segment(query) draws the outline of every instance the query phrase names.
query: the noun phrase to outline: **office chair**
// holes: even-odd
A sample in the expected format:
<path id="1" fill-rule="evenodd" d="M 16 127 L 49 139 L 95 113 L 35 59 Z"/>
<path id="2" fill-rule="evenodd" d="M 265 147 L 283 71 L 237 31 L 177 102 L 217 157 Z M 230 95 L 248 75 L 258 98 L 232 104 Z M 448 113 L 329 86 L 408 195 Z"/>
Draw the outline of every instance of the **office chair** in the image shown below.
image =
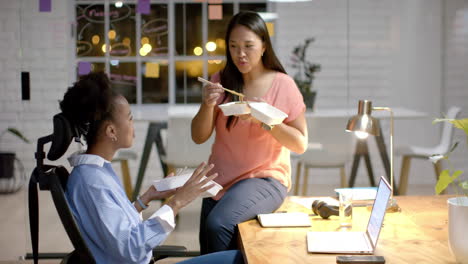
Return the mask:
<path id="1" fill-rule="evenodd" d="M 54 161 L 62 157 L 67 150 L 72 140 L 79 141 L 83 133 L 79 128 L 73 125 L 61 113 L 54 116 L 53 121 L 53 133 L 44 137 L 38 138 L 37 149 L 35 154 L 36 162 L 36 167 L 32 173 L 29 184 L 29 209 L 30 229 L 33 254 L 27 254 L 26 258 L 30 258 L 34 259 L 34 263 L 37 264 L 39 258 L 61 258 L 63 264 L 68 263 L 72 264 L 77 263 L 96 263 L 80 231 L 66 199 L 65 194 L 69 172 L 62 166 L 48 165 L 43 163 L 46 157 L 44 150 L 44 145 L 51 142 L 51 146 L 47 154 L 47 160 Z M 51 192 L 52 197 L 63 226 L 75 250 L 69 254 L 53 253 L 38 254 L 38 225 L 39 213 L 37 184 L 41 190 L 47 190 Z M 187 252 L 186 248 L 182 246 L 157 246 L 153 251 L 153 259 L 155 260 L 167 257 L 184 257 L 197 255 L 196 252 Z"/>
<path id="2" fill-rule="evenodd" d="M 452 145 L 454 129 L 453 125 L 448 122 L 443 122 L 443 128 L 439 143 L 433 147 L 404 146 L 400 146 L 396 148 L 395 153 L 402 156 L 402 162 L 400 176 L 400 182 L 398 190 L 400 195 L 405 195 L 407 191 L 408 185 L 408 180 L 411 158 L 428 159 L 431 155 L 437 154 L 446 155 L 449 151 Z M 461 108 L 453 106 L 448 111 L 446 118 L 453 119 L 457 118 L 461 110 Z M 442 170 L 440 161 L 433 164 L 436 177 L 437 180 Z"/>

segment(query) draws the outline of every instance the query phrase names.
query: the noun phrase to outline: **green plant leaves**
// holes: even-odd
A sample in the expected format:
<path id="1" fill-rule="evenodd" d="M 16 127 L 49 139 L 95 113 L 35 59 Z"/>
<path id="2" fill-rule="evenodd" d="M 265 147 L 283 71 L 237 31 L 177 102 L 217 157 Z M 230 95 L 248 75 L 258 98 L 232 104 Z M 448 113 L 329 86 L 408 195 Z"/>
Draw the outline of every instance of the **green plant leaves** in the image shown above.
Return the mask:
<path id="1" fill-rule="evenodd" d="M 465 182 L 461 182 L 459 185 L 461 188 L 467 191 L 468 191 L 468 181 L 463 181 Z"/>
<path id="2" fill-rule="evenodd" d="M 437 118 L 433 120 L 433 124 L 441 122 L 448 122 L 454 125 L 454 127 L 460 129 L 464 131 L 467 136 L 468 136 L 468 118 L 462 119 L 453 119 L 441 118 Z"/>
<path id="3" fill-rule="evenodd" d="M 450 171 L 447 169 L 446 169 L 442 171 L 436 184 L 435 189 L 436 194 L 440 194 L 442 192 L 453 182 L 464 172 L 460 170 L 455 171 L 452 176 L 451 174 L 450 176 Z"/>
<path id="4" fill-rule="evenodd" d="M 435 193 L 439 194 L 445 190 L 450 184 L 454 183 L 457 178 L 464 172 L 460 170 L 455 171 L 451 176 L 450 171 L 447 169 L 442 171 L 436 184 L 435 189 Z M 452 124 L 455 128 L 463 130 L 467 137 L 466 139 L 468 143 L 468 118 L 460 119 L 436 118 L 438 119 L 433 120 L 433 124 L 441 122 L 448 122 Z M 458 185 L 465 194 L 468 195 L 468 181 L 461 181 L 463 182 L 458 181 Z M 449 152 L 442 158 L 448 160 L 448 157 L 455 149 L 458 146 L 459 142 L 456 142 L 451 148 Z M 435 159 L 430 159 L 433 160 Z"/>
<path id="5" fill-rule="evenodd" d="M 448 122 L 452 123 L 456 128 L 463 130 L 468 136 L 468 118 L 464 118 L 466 119 L 459 119 L 451 120 Z"/>
<path id="6" fill-rule="evenodd" d="M 8 131 L 22 140 L 27 143 L 30 143 L 28 139 L 24 136 L 23 135 L 20 131 L 15 128 L 11 127 L 10 127 L 6 130 Z"/>

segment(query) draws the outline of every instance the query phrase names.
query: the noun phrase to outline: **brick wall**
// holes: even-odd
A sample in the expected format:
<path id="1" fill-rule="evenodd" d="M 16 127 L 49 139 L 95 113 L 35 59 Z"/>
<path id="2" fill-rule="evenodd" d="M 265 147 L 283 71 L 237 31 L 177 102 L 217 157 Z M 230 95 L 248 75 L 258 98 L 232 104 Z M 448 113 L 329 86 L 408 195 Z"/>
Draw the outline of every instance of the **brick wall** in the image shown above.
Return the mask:
<path id="1" fill-rule="evenodd" d="M 67 68 L 69 64 L 68 56 L 70 41 L 67 13 L 67 1 L 53 1 L 53 9 L 51 13 L 38 13 L 38 1 L 27 0 L 17 1 L 1 0 L 0 5 L 0 47 L 2 51 L 0 55 L 0 130 L 2 131 L 10 126 L 16 127 L 26 135 L 33 143 L 25 144 L 10 135 L 6 135 L 0 143 L 0 150 L 14 150 L 26 167 L 27 174 L 29 174 L 34 165 L 34 156 L 35 142 L 40 135 L 44 135 L 50 131 L 52 114 L 58 112 L 58 105 L 57 101 L 63 93 L 68 83 Z M 31 89 L 31 101 L 21 101 L 21 81 L 20 77 L 21 71 L 30 71 Z"/>
<path id="2" fill-rule="evenodd" d="M 444 47 L 444 79 L 443 103 L 446 109 L 453 105 L 463 108 L 460 117 L 468 118 L 468 25 L 468 1 L 458 0 L 455 1 L 445 1 L 445 19 L 444 21 L 445 35 L 443 43 Z M 461 143 L 451 158 L 454 168 L 460 169 L 466 172 L 468 169 L 467 163 L 468 159 L 468 150 L 465 144 L 467 140 L 465 134 L 461 131 L 457 129 L 455 132 L 455 140 Z"/>
<path id="3" fill-rule="evenodd" d="M 430 123 L 433 116 L 437 116 L 448 105 L 457 104 L 468 110 L 467 68 L 467 39 L 466 1 L 414 0 L 377 1 L 369 0 L 349 1 L 349 20 L 346 1 L 334 0 L 316 0 L 308 3 L 283 4 L 277 3 L 276 8 L 279 17 L 276 27 L 276 49 L 288 72 L 293 73 L 289 60 L 292 47 L 307 37 L 313 36 L 317 39 L 307 55 L 322 64 L 323 70 L 318 74 L 314 84 L 318 90 L 317 107 L 324 108 L 340 106 L 355 107 L 358 99 L 365 98 L 373 100 L 375 105 L 403 106 L 414 108 L 428 113 L 428 117 L 415 122 L 397 121 L 395 144 L 416 144 L 429 145 L 437 139 L 438 131 Z M 70 17 L 71 1 L 53 1 L 52 13 L 39 13 L 37 0 L 26 0 L 18 1 L 0 0 L 0 91 L 0 131 L 11 125 L 17 127 L 29 138 L 35 141 L 38 137 L 52 131 L 51 118 L 58 110 L 58 101 L 71 83 L 70 68 L 73 45 L 70 35 Z M 34 166 L 34 144 L 25 144 L 7 135 L 0 143 L 0 149 L 16 151 L 20 159 L 25 163 L 28 175 Z M 31 101 L 21 101 L 20 71 L 29 71 L 31 75 Z M 414 164 L 413 170 L 421 169 L 421 173 L 409 181 L 433 182 L 432 169 L 426 163 Z M 146 123 L 136 123 L 136 140 L 133 150 L 140 152 L 146 132 Z M 162 176 L 153 150 L 147 180 Z M 373 161 L 377 176 L 382 173 L 379 157 L 375 154 Z M 131 162 L 132 175 L 136 175 L 139 161 Z M 466 155 L 457 157 L 457 164 L 466 166 L 463 160 Z M 349 53 L 349 85 L 347 81 L 347 57 Z M 358 176 L 358 180 L 367 183 L 366 176 Z M 399 164 L 397 159 L 395 170 L 398 176 Z M 376 152 L 375 146 L 371 145 L 371 151 Z M 388 130 L 388 124 L 384 124 L 384 131 Z"/>
<path id="4" fill-rule="evenodd" d="M 412 108 L 427 113 L 427 117 L 415 120 L 396 120 L 395 125 L 395 145 L 435 146 L 440 132 L 439 128 L 431 124 L 433 118 L 440 115 L 449 105 L 456 104 L 466 109 L 467 87 L 466 74 L 467 70 L 466 39 L 468 24 L 466 12 L 467 1 L 446 1 L 432 0 L 404 1 L 336 1 L 316 1 L 293 4 L 278 4 L 276 9 L 279 15 L 277 46 L 281 60 L 286 64 L 288 73 L 294 73 L 288 62 L 293 46 L 300 42 L 305 38 L 313 36 L 317 39 L 308 52 L 308 57 L 322 64 L 322 72 L 318 73 L 313 86 L 318 90 L 317 107 L 326 108 L 339 106 L 354 107 L 359 99 L 371 99 L 375 105 Z M 422 160 L 416 160 L 412 163 L 410 183 L 435 183 L 431 164 Z M 321 171 L 313 181 L 320 182 L 337 182 L 338 172 Z M 384 172 L 378 155 L 373 155 L 372 160 L 375 175 L 380 175 Z M 364 184 L 368 182 L 365 170 L 361 168 L 358 173 L 357 184 Z M 399 177 L 400 159 L 397 155 L 395 162 L 395 178 Z M 388 122 L 383 122 L 383 129 L 387 143 L 389 126 Z M 463 162 L 463 156 L 455 157 L 460 168 L 466 167 Z M 370 152 L 377 154 L 376 146 L 371 141 Z M 347 63 L 349 63 L 349 84 L 347 80 Z"/>

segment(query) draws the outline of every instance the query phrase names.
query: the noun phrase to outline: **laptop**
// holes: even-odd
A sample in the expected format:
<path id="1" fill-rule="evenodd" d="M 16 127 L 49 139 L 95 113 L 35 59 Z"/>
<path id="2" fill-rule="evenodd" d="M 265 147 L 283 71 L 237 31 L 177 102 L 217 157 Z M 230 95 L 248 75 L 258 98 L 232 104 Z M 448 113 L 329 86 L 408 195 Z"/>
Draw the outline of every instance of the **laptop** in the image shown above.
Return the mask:
<path id="1" fill-rule="evenodd" d="M 341 232 L 337 231 L 333 232 L 307 232 L 307 244 L 308 252 L 315 253 L 357 254 L 373 254 L 377 244 L 378 239 L 383 222 L 391 192 L 391 188 L 388 182 L 382 176 L 380 180 L 375 200 L 374 201 L 366 232 Z"/>

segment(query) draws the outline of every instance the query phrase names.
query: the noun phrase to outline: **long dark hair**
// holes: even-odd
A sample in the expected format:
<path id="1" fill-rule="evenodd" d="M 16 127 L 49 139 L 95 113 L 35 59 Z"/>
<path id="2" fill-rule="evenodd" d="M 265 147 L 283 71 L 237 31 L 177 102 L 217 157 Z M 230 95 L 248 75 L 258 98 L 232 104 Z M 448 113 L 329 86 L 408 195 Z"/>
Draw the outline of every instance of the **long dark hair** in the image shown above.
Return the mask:
<path id="1" fill-rule="evenodd" d="M 85 135 L 85 139 L 88 145 L 89 146 L 96 143 L 97 134 L 104 121 L 111 120 L 115 107 L 115 99 L 119 94 L 111 89 L 109 80 L 106 74 L 101 72 L 99 73 L 91 73 L 81 77 L 79 81 L 75 82 L 73 86 L 69 88 L 65 94 L 63 99 L 60 103 L 60 109 L 70 122 L 79 128 Z"/>
<path id="2" fill-rule="evenodd" d="M 262 62 L 265 68 L 284 73 L 286 72 L 277 57 L 273 49 L 267 28 L 264 21 L 256 12 L 248 11 L 243 11 L 238 13 L 230 20 L 225 37 L 225 42 L 227 46 L 229 46 L 231 32 L 236 26 L 241 25 L 246 27 L 255 33 L 263 41 L 265 49 L 262 58 Z M 227 60 L 226 65 L 220 74 L 221 80 L 221 84 L 226 88 L 228 88 L 238 92 L 242 92 L 244 84 L 243 78 L 241 73 L 237 68 L 234 63 L 228 48 L 226 50 L 226 58 Z M 227 119 L 226 128 L 229 130 L 232 125 L 237 121 L 237 117 L 231 116 Z M 237 96 L 225 93 L 224 102 L 230 99 L 233 101 L 238 100 Z"/>

